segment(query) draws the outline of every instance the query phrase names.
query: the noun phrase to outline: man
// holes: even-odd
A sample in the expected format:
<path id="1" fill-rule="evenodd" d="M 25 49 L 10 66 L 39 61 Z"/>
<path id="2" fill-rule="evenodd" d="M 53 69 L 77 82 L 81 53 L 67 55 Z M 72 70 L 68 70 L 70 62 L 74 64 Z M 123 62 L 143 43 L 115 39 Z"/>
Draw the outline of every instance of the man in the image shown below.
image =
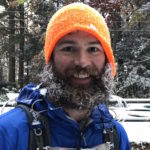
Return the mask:
<path id="1" fill-rule="evenodd" d="M 127 135 L 124 129 L 118 122 L 113 119 L 106 106 L 113 88 L 113 78 L 116 72 L 114 58 L 111 48 L 109 31 L 103 17 L 94 9 L 82 3 L 74 3 L 60 9 L 51 19 L 48 25 L 46 33 L 45 52 L 46 65 L 42 74 L 41 84 L 38 86 L 31 84 L 24 87 L 20 93 L 17 101 L 19 106 L 0 117 L 0 150 L 16 150 L 39 149 L 96 149 L 101 150 L 112 149 L 129 150 L 129 143 Z M 47 135 L 47 137 L 43 142 L 43 136 Z M 28 112 L 32 114 L 32 119 Z M 49 143 L 45 145 L 45 140 Z M 46 119 L 42 119 L 43 116 Z M 29 110 L 26 106 L 30 108 Z"/>

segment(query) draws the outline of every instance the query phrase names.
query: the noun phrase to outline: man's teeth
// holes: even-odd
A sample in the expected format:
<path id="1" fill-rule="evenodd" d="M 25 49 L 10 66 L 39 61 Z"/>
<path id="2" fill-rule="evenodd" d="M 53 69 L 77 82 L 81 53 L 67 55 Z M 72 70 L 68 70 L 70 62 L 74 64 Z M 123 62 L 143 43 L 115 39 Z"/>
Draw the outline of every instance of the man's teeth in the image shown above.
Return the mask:
<path id="1" fill-rule="evenodd" d="M 76 79 L 77 78 L 83 79 L 89 77 L 89 74 L 75 74 L 73 75 Z"/>

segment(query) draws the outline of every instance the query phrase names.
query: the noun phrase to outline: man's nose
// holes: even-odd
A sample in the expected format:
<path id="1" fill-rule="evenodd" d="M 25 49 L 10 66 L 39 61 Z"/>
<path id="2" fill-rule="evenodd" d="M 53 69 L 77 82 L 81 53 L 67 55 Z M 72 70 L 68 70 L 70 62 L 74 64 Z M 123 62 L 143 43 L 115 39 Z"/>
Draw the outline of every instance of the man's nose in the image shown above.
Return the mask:
<path id="1" fill-rule="evenodd" d="M 90 64 L 90 60 L 88 55 L 86 51 L 83 51 L 79 52 L 79 53 L 75 58 L 74 62 L 76 66 L 81 66 L 79 67 L 85 68 L 89 66 Z"/>

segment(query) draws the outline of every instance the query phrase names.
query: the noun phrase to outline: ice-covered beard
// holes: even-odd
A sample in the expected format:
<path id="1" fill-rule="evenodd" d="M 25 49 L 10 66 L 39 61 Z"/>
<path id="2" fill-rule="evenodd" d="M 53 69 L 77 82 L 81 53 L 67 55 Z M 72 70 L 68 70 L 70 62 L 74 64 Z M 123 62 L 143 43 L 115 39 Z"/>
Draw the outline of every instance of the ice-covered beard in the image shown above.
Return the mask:
<path id="1" fill-rule="evenodd" d="M 55 65 L 48 64 L 47 67 L 46 65 L 42 74 L 42 81 L 43 85 L 47 88 L 47 96 L 54 105 L 68 108 L 81 109 L 90 109 L 99 104 L 99 103 L 103 103 L 107 104 L 109 96 L 112 92 L 113 84 L 112 70 L 111 65 L 107 62 L 104 69 L 102 74 L 99 74 L 96 69 L 92 70 L 88 69 L 83 71 L 85 72 L 90 73 L 93 79 L 91 85 L 87 88 L 81 88 L 70 85 L 69 80 L 70 75 L 74 73 L 76 70 L 70 70 L 65 73 L 65 77 L 61 77 L 62 75 L 57 72 L 55 66 Z M 81 71 L 83 72 L 82 68 L 76 71 Z"/>

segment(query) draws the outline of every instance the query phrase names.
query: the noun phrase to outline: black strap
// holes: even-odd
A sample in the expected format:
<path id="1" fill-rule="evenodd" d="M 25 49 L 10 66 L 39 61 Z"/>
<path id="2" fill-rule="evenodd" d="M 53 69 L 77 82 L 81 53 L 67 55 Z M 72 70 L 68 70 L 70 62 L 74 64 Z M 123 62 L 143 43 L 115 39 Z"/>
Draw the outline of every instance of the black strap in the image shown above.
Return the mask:
<path id="1" fill-rule="evenodd" d="M 44 127 L 43 133 L 44 137 L 44 145 L 49 146 L 50 144 L 50 127 L 49 120 L 46 116 L 42 115 L 40 115 L 39 118 L 42 123 Z"/>
<path id="2" fill-rule="evenodd" d="M 111 128 L 113 129 L 107 129 L 106 131 L 104 124 L 104 120 L 101 110 L 98 108 L 101 115 L 100 116 L 100 120 L 102 121 L 103 135 L 103 142 L 105 143 L 109 143 L 110 145 L 110 150 L 118 150 L 120 149 L 119 145 L 120 147 L 119 143 L 118 134 L 117 136 L 116 126 L 115 125 Z"/>
<path id="3" fill-rule="evenodd" d="M 120 144 L 119 146 L 119 140 L 118 135 L 116 129 L 116 127 L 114 127 L 112 135 L 114 137 L 112 139 L 114 143 L 114 150 L 120 150 L 120 146 L 119 148 Z"/>
<path id="4" fill-rule="evenodd" d="M 36 143 L 34 131 L 31 129 L 33 120 L 33 116 L 31 112 L 30 113 L 30 108 L 28 106 L 21 104 L 19 104 L 15 107 L 20 108 L 25 112 L 25 113 L 27 117 L 29 125 L 29 140 L 28 144 L 29 142 L 28 146 L 28 150 L 31 150 L 34 149 L 32 150 L 36 149 L 37 145 Z"/>
<path id="5" fill-rule="evenodd" d="M 110 150 L 119 150 L 120 149 L 119 146 L 119 141 L 117 133 L 115 126 L 111 129 L 106 130 L 104 128 L 103 130 L 103 142 L 105 143 L 109 143 L 110 145 Z"/>
<path id="6" fill-rule="evenodd" d="M 43 128 L 39 127 L 38 128 L 34 128 L 33 125 L 34 117 L 32 112 L 30 108 L 27 106 L 23 104 L 18 104 L 16 107 L 22 108 L 26 114 L 28 121 L 30 130 L 29 128 L 29 141 L 28 150 L 36 150 L 36 148 L 39 148 L 39 150 L 43 150 L 43 147 L 51 145 L 50 144 L 50 137 L 49 132 L 50 134 L 49 125 L 49 121 L 46 116 L 40 114 L 39 116 L 39 120 L 38 120 L 41 125 L 43 125 Z"/>

